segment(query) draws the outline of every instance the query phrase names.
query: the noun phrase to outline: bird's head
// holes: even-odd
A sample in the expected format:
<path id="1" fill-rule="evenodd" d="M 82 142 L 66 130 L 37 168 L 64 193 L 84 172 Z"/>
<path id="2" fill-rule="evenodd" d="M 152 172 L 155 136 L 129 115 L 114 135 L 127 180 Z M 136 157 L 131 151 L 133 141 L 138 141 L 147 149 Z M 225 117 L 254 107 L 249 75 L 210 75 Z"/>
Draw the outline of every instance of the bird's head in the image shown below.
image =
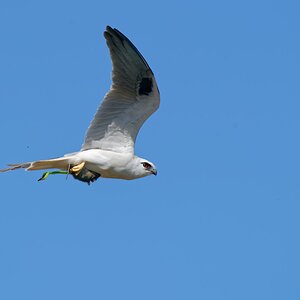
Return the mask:
<path id="1" fill-rule="evenodd" d="M 152 162 L 149 162 L 149 161 L 142 158 L 138 158 L 137 166 L 137 170 L 141 177 L 147 176 L 150 175 L 157 175 L 157 170 L 155 166 Z"/>

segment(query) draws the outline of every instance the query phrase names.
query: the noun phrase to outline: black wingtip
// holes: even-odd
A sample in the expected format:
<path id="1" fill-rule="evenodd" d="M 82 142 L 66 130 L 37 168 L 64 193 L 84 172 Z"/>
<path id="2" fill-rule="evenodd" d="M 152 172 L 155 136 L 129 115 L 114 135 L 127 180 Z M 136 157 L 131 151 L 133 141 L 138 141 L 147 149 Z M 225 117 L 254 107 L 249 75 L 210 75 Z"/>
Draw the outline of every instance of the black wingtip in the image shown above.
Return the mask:
<path id="1" fill-rule="evenodd" d="M 150 67 L 147 62 L 143 56 L 133 43 L 121 32 L 118 29 L 114 28 L 110 27 L 112 26 L 107 25 L 104 33 L 104 37 L 107 39 L 109 37 L 113 39 L 113 37 L 115 37 L 121 40 L 121 41 L 123 45 L 125 40 L 130 46 L 138 55 L 147 68 L 148 69 L 152 72 L 151 68 Z"/>

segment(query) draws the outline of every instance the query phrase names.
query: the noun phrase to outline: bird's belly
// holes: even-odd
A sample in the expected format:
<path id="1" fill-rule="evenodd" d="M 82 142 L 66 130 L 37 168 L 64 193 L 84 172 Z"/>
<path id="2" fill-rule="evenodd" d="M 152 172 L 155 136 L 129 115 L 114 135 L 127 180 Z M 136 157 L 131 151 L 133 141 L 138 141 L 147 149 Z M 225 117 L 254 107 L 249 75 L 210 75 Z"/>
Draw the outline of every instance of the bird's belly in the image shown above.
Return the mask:
<path id="1" fill-rule="evenodd" d="M 130 154 L 116 153 L 99 149 L 91 149 L 87 150 L 77 153 L 80 159 L 85 162 L 85 166 L 87 169 L 97 173 L 102 177 L 107 178 L 116 178 L 129 180 L 137 178 L 133 172 L 132 172 L 128 166 L 134 155 Z"/>
<path id="2" fill-rule="evenodd" d="M 124 179 L 127 180 L 135 179 L 136 177 L 132 174 L 129 172 L 123 169 L 114 167 L 106 168 L 102 168 L 104 167 L 96 164 L 94 164 L 86 163 L 86 168 L 90 170 L 99 174 L 100 174 L 101 177 L 106 178 Z"/>

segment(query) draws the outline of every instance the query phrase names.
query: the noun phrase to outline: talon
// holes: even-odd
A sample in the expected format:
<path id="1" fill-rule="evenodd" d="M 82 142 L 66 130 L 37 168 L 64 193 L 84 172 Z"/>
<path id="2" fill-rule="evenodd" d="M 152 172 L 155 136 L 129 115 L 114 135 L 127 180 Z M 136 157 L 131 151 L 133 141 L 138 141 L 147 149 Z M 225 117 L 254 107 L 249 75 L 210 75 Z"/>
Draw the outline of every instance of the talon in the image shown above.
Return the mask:
<path id="1" fill-rule="evenodd" d="M 69 173 L 77 175 L 79 175 L 79 174 L 84 166 L 85 164 L 85 162 L 83 162 L 79 164 L 74 166 L 73 167 L 69 169 Z"/>

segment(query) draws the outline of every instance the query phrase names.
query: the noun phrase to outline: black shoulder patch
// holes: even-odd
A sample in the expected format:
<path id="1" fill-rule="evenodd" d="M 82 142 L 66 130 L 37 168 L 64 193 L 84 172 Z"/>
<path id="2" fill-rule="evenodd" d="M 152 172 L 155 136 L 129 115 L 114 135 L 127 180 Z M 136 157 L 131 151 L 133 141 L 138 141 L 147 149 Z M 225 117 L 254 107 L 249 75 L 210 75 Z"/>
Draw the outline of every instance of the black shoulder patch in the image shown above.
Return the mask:
<path id="1" fill-rule="evenodd" d="M 139 92 L 138 90 L 139 95 L 149 95 L 152 91 L 153 83 L 151 78 L 145 78 L 147 77 L 143 78 L 142 79 L 139 86 Z"/>

